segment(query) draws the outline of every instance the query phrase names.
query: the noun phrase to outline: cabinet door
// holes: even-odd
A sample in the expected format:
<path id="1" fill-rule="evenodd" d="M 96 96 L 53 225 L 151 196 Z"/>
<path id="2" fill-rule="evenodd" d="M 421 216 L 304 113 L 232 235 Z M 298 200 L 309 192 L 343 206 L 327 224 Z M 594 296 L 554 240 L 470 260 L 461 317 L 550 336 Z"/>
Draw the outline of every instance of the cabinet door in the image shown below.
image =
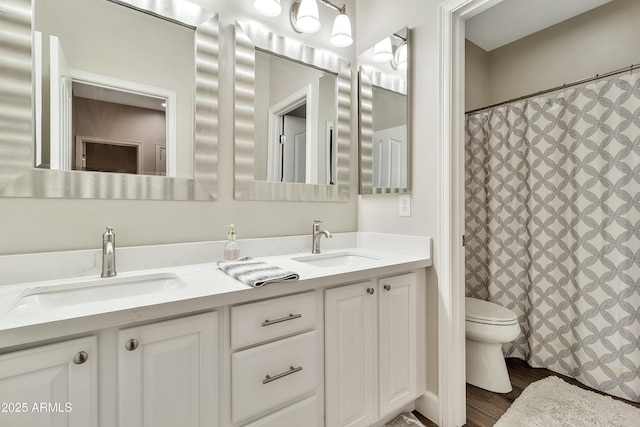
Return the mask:
<path id="1" fill-rule="evenodd" d="M 325 336 L 326 425 L 334 427 L 345 426 L 354 427 L 371 425 L 375 421 L 376 365 L 376 301 L 375 282 L 366 282 L 327 290 L 325 294 Z"/>
<path id="2" fill-rule="evenodd" d="M 119 418 L 121 427 L 173 427 L 178 426 L 185 427 L 214 426 L 218 425 L 218 376 L 217 313 L 208 313 L 203 315 L 194 316 L 127 329 L 119 332 Z"/>
<path id="3" fill-rule="evenodd" d="M 84 338 L 7 354 L 0 356 L 0 422 L 0 426 L 41 427 L 74 427 L 97 426 L 97 341 L 95 337 Z"/>
<path id="4" fill-rule="evenodd" d="M 413 400 L 417 397 L 417 344 L 416 327 L 417 323 L 416 312 L 417 303 L 416 298 L 416 275 L 412 273 L 379 280 L 378 311 L 379 383 L 379 416 L 383 417 Z"/>

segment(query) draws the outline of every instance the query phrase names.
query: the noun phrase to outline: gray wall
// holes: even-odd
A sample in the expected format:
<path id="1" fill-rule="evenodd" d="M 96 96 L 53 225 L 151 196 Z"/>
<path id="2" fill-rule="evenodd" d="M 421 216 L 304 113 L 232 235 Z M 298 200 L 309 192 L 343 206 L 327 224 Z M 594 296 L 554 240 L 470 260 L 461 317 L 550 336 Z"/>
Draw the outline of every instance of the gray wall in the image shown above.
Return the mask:
<path id="1" fill-rule="evenodd" d="M 635 64 L 640 63 L 640 51 L 637 46 L 640 35 L 640 0 L 615 0 L 583 14 L 485 54 L 484 59 L 481 49 L 467 44 L 467 86 L 466 90 L 467 110 L 510 99 Z M 485 71 L 488 76 L 488 94 L 477 94 L 477 88 L 486 80 L 481 69 L 485 60 Z M 482 96 L 486 96 L 486 102 L 477 102 Z"/>
<path id="2" fill-rule="evenodd" d="M 402 94 L 373 86 L 373 132 L 407 124 L 407 97 Z"/>
<path id="3" fill-rule="evenodd" d="M 483 49 L 466 39 L 465 46 L 465 111 L 483 107 L 489 104 L 489 54 Z"/>

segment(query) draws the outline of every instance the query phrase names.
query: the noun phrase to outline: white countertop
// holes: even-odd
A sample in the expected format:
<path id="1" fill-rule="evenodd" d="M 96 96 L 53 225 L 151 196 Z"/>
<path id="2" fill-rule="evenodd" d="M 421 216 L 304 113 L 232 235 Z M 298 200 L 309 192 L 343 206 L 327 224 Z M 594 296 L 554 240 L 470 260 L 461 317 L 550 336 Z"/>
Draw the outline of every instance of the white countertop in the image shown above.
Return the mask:
<path id="1" fill-rule="evenodd" d="M 93 280 L 100 281 L 99 276 L 88 276 L 0 286 L 0 349 L 20 346 L 26 344 L 60 337 L 75 336 L 103 329 L 213 309 L 218 307 L 338 285 L 427 267 L 431 265 L 431 254 L 418 256 L 359 248 L 345 248 L 323 251 L 323 255 L 346 252 L 375 258 L 370 264 L 345 266 L 321 267 L 297 261 L 292 258 L 311 255 L 304 253 L 255 258 L 300 274 L 299 280 L 287 282 L 269 284 L 260 288 L 254 288 L 234 279 L 218 269 L 217 263 L 206 263 L 159 268 L 119 273 L 117 277 L 132 277 L 160 273 L 173 273 L 188 286 L 170 291 L 120 298 L 115 298 L 94 302 L 43 309 L 26 313 L 10 312 L 17 298 L 36 287 L 44 288 Z"/>

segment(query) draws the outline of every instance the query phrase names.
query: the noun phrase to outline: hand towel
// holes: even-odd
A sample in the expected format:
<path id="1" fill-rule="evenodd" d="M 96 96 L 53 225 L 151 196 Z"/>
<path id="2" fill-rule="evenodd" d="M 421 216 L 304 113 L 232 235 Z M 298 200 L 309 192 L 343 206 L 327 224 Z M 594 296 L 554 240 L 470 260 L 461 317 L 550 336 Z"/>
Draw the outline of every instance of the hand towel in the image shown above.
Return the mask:
<path id="1" fill-rule="evenodd" d="M 299 278 L 298 274 L 264 262 L 256 260 L 250 257 L 245 257 L 230 261 L 219 261 L 218 266 L 223 272 L 248 285 L 254 287 L 259 287 L 271 283 L 295 280 Z"/>

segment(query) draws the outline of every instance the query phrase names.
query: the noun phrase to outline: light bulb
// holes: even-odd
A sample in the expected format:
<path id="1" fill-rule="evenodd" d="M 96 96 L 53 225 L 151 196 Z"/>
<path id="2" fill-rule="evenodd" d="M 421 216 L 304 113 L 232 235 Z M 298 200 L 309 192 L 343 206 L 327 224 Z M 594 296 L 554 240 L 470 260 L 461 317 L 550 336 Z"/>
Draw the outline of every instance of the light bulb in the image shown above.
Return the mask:
<path id="1" fill-rule="evenodd" d="M 336 17 L 333 25 L 332 34 L 330 40 L 333 45 L 340 47 L 346 47 L 351 45 L 353 41 L 352 37 L 350 20 L 346 13 L 339 13 Z"/>
<path id="2" fill-rule="evenodd" d="M 280 15 L 281 9 L 280 0 L 255 0 L 254 4 L 254 8 L 261 14 L 268 17 L 274 17 Z"/>

